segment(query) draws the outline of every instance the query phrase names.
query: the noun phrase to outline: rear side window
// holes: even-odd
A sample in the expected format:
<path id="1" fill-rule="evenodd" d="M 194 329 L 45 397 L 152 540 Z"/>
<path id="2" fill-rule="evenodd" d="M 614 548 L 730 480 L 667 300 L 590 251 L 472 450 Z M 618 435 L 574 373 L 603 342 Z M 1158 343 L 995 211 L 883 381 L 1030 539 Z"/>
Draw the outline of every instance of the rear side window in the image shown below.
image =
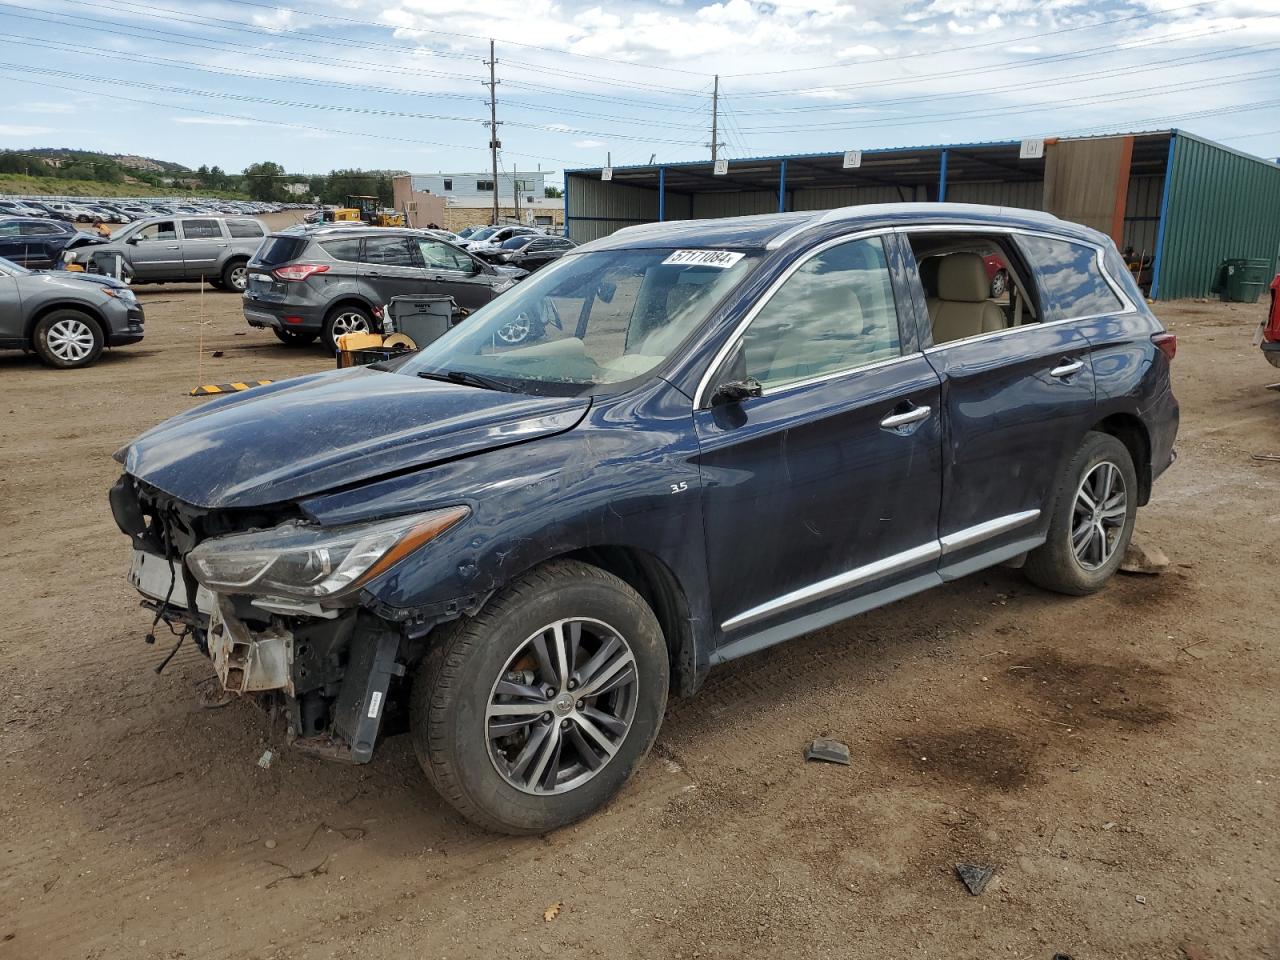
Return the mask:
<path id="1" fill-rule="evenodd" d="M 365 241 L 364 261 L 368 263 L 387 266 L 412 267 L 419 265 L 404 237 L 368 237 Z"/>
<path id="2" fill-rule="evenodd" d="M 321 248 L 330 256 L 337 260 L 349 262 L 360 262 L 362 240 L 358 238 L 349 238 L 327 241 L 320 244 Z"/>
<path id="3" fill-rule="evenodd" d="M 232 220 L 227 222 L 230 235 L 233 238 L 258 238 L 263 236 L 263 229 L 257 222 L 250 220 Z"/>
<path id="4" fill-rule="evenodd" d="M 1114 313 L 1125 309 L 1123 304 L 1101 273 L 1095 248 L 1069 241 L 1030 236 L 1019 236 L 1018 241 L 1039 274 L 1043 293 L 1045 319 L 1049 321 L 1073 319 Z"/>
<path id="5" fill-rule="evenodd" d="M 257 261 L 268 267 L 274 267 L 292 261 L 300 254 L 307 244 L 306 238 L 289 236 L 270 236 L 263 243 L 255 256 Z"/>
<path id="6" fill-rule="evenodd" d="M 215 220 L 196 219 L 198 220 L 183 220 L 183 231 L 185 239 L 222 239 L 222 233 L 219 222 Z"/>

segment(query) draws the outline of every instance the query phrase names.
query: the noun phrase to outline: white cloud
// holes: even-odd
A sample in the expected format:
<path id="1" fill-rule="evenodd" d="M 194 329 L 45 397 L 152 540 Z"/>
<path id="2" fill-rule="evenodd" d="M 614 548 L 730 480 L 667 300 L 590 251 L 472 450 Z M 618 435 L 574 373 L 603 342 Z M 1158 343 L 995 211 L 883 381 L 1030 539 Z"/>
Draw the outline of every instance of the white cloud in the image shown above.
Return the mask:
<path id="1" fill-rule="evenodd" d="M 64 102 L 25 102 L 13 108 L 22 112 L 46 114 L 67 114 L 76 112 L 76 108 L 73 104 Z"/>
<path id="2" fill-rule="evenodd" d="M 230 117 L 204 116 L 183 115 L 172 118 L 173 122 L 185 124 L 223 126 L 255 126 L 260 125 L 255 121 Z"/>
<path id="3" fill-rule="evenodd" d="M 29 126 L 9 124 L 0 124 L 0 136 L 15 137 L 24 137 L 41 135 L 54 132 L 54 128 L 42 126 Z"/>
<path id="4" fill-rule="evenodd" d="M 585 140 L 573 141 L 573 147 L 580 149 L 589 149 L 602 147 L 606 145 L 605 142 L 591 139 L 583 139 Z"/>
<path id="5" fill-rule="evenodd" d="M 562 123 L 553 123 L 546 125 L 545 129 L 555 132 L 567 132 L 572 129 L 569 125 Z"/>

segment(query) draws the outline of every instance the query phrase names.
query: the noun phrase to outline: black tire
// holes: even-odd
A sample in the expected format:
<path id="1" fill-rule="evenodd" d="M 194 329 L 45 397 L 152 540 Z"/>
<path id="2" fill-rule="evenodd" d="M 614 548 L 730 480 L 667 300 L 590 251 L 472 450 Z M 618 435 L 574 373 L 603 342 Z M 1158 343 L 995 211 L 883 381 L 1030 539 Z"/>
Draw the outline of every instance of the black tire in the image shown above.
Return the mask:
<path id="1" fill-rule="evenodd" d="M 1069 595 L 1081 596 L 1093 593 L 1102 588 L 1120 566 L 1131 538 L 1136 518 L 1138 483 L 1132 457 L 1123 443 L 1113 436 L 1091 431 L 1066 468 L 1054 494 L 1053 511 L 1046 543 L 1029 553 L 1023 569 L 1028 579 L 1042 588 Z M 1111 464 L 1123 484 L 1123 515 L 1099 521 L 1104 532 L 1101 542 L 1109 546 L 1111 552 L 1105 553 L 1090 519 L 1091 515 L 1078 498 L 1084 479 L 1101 477 L 1103 464 Z M 1089 537 L 1081 542 L 1085 547 L 1085 560 L 1078 556 L 1073 539 L 1085 528 L 1090 528 Z M 1092 486 L 1087 492 L 1092 500 Z M 1111 509 L 1120 510 L 1118 503 Z"/>
<path id="2" fill-rule="evenodd" d="M 248 277 L 247 260 L 232 260 L 225 265 L 219 281 L 218 289 L 237 294 L 243 294 L 248 284 Z"/>
<path id="3" fill-rule="evenodd" d="M 658 621 L 644 600 L 623 581 L 593 566 L 574 561 L 555 561 L 530 571 L 497 593 L 476 616 L 449 625 L 433 647 L 414 678 L 410 709 L 412 738 L 419 761 L 438 793 L 468 819 L 489 830 L 516 835 L 543 833 L 573 823 L 600 808 L 616 794 L 649 750 L 660 728 L 668 692 L 669 668 L 667 649 Z M 498 768 L 497 749 L 522 750 L 521 744 L 502 749 L 500 738 L 490 742 L 487 712 L 491 698 L 498 696 L 497 683 L 525 661 L 512 659 L 557 622 L 577 617 L 610 625 L 634 657 L 634 687 L 628 687 L 632 712 L 616 749 L 590 774 L 585 765 L 567 768 L 564 792 L 535 792 L 515 786 Z M 580 755 L 576 746 L 564 747 L 581 730 L 568 719 L 556 721 L 549 710 L 514 737 L 529 747 L 540 723 L 562 746 L 553 747 L 555 767 Z M 547 702 L 560 712 L 562 699 L 575 700 L 566 684 Z M 588 779 L 575 786 L 567 786 L 575 769 Z M 535 683 L 533 670 L 526 671 L 524 684 Z"/>
<path id="4" fill-rule="evenodd" d="M 272 331 L 279 340 L 287 346 L 294 347 L 306 346 L 314 342 L 319 336 L 319 331 L 298 331 L 286 329 L 272 328 Z"/>
<path id="5" fill-rule="evenodd" d="M 223 284 L 220 279 L 207 279 L 208 284 L 216 290 L 221 290 L 225 289 Z"/>
<path id="6" fill-rule="evenodd" d="M 32 345 L 41 362 L 48 366 L 61 369 L 71 369 L 85 367 L 96 361 L 101 354 L 104 346 L 104 336 L 99 323 L 89 315 L 78 310 L 63 309 L 52 311 L 40 318 L 33 331 Z"/>
<path id="7" fill-rule="evenodd" d="M 336 307 L 326 316 L 321 334 L 325 346 L 331 353 L 337 350 L 336 337 L 346 332 L 357 332 L 356 323 L 363 323 L 365 332 L 373 332 L 374 328 L 371 315 L 367 309 L 357 305 L 347 304 Z M 351 329 L 336 329 L 340 326 Z"/>

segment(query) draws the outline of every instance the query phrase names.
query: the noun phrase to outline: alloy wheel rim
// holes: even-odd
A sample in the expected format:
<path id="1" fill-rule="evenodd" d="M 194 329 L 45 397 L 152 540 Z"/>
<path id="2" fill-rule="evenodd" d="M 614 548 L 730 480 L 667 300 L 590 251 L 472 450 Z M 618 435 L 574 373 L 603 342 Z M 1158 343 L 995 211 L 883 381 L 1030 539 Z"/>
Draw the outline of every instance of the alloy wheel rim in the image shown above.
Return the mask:
<path id="1" fill-rule="evenodd" d="M 59 359 L 68 362 L 77 362 L 86 358 L 92 351 L 94 344 L 93 332 L 84 321 L 73 319 L 59 320 L 51 326 L 46 337 L 46 342 L 51 353 Z"/>
<path id="2" fill-rule="evenodd" d="M 1123 475 L 1118 466 L 1108 460 L 1097 464 L 1085 474 L 1077 490 L 1073 510 L 1071 545 L 1077 563 L 1085 570 L 1094 571 L 1106 565 L 1115 554 L 1127 517 L 1127 493 Z"/>
<path id="3" fill-rule="evenodd" d="M 235 290 L 243 292 L 247 286 L 247 267 L 240 266 L 233 269 L 230 274 L 230 279 L 231 285 Z"/>
<path id="4" fill-rule="evenodd" d="M 522 792 L 535 795 L 563 794 L 580 786 L 598 774 L 618 752 L 632 726 L 638 701 L 639 681 L 634 654 L 622 634 L 603 621 L 589 618 L 568 618 L 547 625 L 527 638 L 505 663 L 490 692 L 484 720 L 488 752 L 495 769 L 506 782 Z"/>
<path id="5" fill-rule="evenodd" d="M 992 284 L 992 292 L 993 296 L 997 297 L 1003 294 L 1007 282 L 1003 272 L 998 272 L 994 278 Z"/>
<path id="6" fill-rule="evenodd" d="M 350 333 L 363 332 L 369 332 L 368 321 L 360 314 L 352 312 L 345 312 L 338 315 L 335 319 L 333 329 L 335 336 Z"/>
<path id="7" fill-rule="evenodd" d="M 498 329 L 497 334 L 500 339 L 509 344 L 517 344 L 523 342 L 529 335 L 531 328 L 531 322 L 526 314 L 521 313 L 513 320 L 503 325 Z"/>

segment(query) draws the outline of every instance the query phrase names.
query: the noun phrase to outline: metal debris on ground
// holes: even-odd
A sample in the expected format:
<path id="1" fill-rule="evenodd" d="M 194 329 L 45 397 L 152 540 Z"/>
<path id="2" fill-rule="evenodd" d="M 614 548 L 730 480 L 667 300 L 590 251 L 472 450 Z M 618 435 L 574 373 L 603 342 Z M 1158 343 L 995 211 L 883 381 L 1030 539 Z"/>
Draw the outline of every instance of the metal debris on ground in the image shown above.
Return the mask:
<path id="1" fill-rule="evenodd" d="M 972 896 L 979 896 L 984 890 L 994 873 L 996 868 L 992 866 L 987 866 L 971 864 L 955 864 L 955 871 Z"/>
<path id="2" fill-rule="evenodd" d="M 274 759 L 274 755 L 272 751 L 268 749 L 263 752 L 257 762 L 258 766 L 263 769 L 269 769 Z"/>
<path id="3" fill-rule="evenodd" d="M 806 761 L 817 761 L 845 765 L 851 765 L 850 749 L 846 744 L 830 739 L 816 738 L 805 748 L 804 757 Z"/>
<path id="4" fill-rule="evenodd" d="M 1131 541 L 1119 568 L 1121 572 L 1136 574 L 1157 575 L 1163 572 L 1170 564 L 1169 559 L 1160 548 Z"/>
<path id="5" fill-rule="evenodd" d="M 1258 461 L 1276 462 L 1280 462 L 1280 455 L 1274 454 L 1252 454 L 1251 458 Z"/>

